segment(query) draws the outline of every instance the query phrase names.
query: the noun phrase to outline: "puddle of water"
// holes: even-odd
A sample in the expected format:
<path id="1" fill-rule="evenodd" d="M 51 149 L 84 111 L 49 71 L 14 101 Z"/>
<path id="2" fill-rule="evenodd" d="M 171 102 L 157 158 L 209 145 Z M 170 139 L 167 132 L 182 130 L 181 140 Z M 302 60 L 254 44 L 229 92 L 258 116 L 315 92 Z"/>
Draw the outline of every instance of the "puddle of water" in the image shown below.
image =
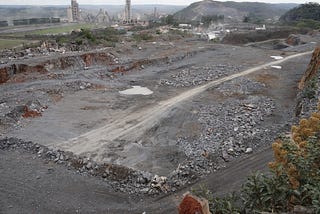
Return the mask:
<path id="1" fill-rule="evenodd" d="M 119 91 L 120 94 L 129 95 L 149 95 L 154 94 L 152 93 L 154 92 L 149 89 L 145 87 L 137 86 L 133 86 L 131 87 L 133 88 L 122 91 Z"/>
<path id="2" fill-rule="evenodd" d="M 280 60 L 284 58 L 281 56 L 269 56 L 272 58 L 276 60 Z"/>
<path id="3" fill-rule="evenodd" d="M 275 65 L 270 67 L 277 69 L 282 69 L 282 66 L 277 66 Z"/>

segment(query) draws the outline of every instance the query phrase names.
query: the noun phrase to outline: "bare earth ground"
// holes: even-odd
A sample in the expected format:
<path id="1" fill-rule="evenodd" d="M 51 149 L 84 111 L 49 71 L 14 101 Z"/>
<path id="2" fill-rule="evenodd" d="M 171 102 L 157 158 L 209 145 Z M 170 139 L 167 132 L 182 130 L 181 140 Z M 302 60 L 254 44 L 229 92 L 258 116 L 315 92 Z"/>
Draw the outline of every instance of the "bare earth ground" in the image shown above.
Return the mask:
<path id="1" fill-rule="evenodd" d="M 105 181 L 91 177 L 82 176 L 66 169 L 65 167 L 54 164 L 45 163 L 34 156 L 23 152 L 9 152 L 1 151 L 0 167 L 1 177 L 0 190 L 1 206 L 0 213 L 107 213 L 115 214 L 126 213 L 177 213 L 177 207 L 182 198 L 183 193 L 190 189 L 190 187 L 183 189 L 176 193 L 159 197 L 144 197 L 141 199 L 131 199 L 127 194 L 112 191 L 111 187 L 107 185 Z M 266 149 L 240 160 L 230 162 L 227 167 L 211 175 L 200 181 L 201 184 L 204 184 L 217 195 L 221 195 L 239 188 L 245 180 L 245 176 L 258 170 L 262 171 L 266 169 L 266 165 L 272 158 L 272 153 L 270 149 Z"/>
<path id="2" fill-rule="evenodd" d="M 156 46 L 149 44 L 144 47 L 145 51 L 133 50 L 119 56 L 120 60 L 137 59 L 160 56 L 174 56 L 180 51 L 198 50 L 195 54 L 172 63 L 157 65 L 149 65 L 116 78 L 100 79 L 97 74 L 105 72 L 106 67 L 94 66 L 88 70 L 56 71 L 63 74 L 64 78 L 57 80 L 36 80 L 19 83 L 6 83 L 1 86 L 2 102 L 19 103 L 35 97 L 48 106 L 41 117 L 23 119 L 18 126 L 1 129 L 1 136 L 11 136 L 90 157 L 99 162 L 115 163 L 120 165 L 161 175 L 168 176 L 187 160 L 197 161 L 204 150 L 214 154 L 222 151 L 224 162 L 218 164 L 207 172 L 201 172 L 203 178 L 195 184 L 204 183 L 217 195 L 238 189 L 248 174 L 253 171 L 266 169 L 266 163 L 272 159 L 271 144 L 276 134 L 289 129 L 292 120 L 295 101 L 297 81 L 301 78 L 310 59 L 310 49 L 301 49 L 301 53 L 259 49 L 255 48 L 208 44 L 203 41 L 183 44 Z M 18 150 L 14 151 L 0 151 L 0 213 L 143 213 L 175 213 L 177 205 L 182 194 L 191 187 L 191 183 L 171 194 L 150 197 L 146 195 L 138 196 L 116 192 L 102 179 L 77 174 L 74 170 L 37 158 L 37 155 Z M 147 96 L 132 96 L 120 95 L 119 91 L 126 89 L 133 85 L 148 87 L 154 94 Z M 86 88 L 82 90 L 69 90 L 62 87 L 68 82 L 78 81 L 101 85 L 99 88 Z M 221 73 L 199 82 L 194 82 L 199 76 L 191 76 L 198 72 L 217 69 L 216 65 L 220 65 Z M 242 121 L 242 112 L 236 112 L 244 106 L 250 110 L 243 110 L 253 124 L 248 127 Z M 63 88 L 63 93 L 54 94 L 55 99 L 42 92 Z M 277 61 L 269 57 L 273 55 L 283 55 L 286 59 Z M 247 136 L 239 146 L 237 140 L 238 133 Z M 224 124 L 220 125 L 221 112 L 226 112 Z M 233 118 L 233 113 L 241 120 L 230 122 L 229 113 Z M 252 154 L 244 154 L 244 150 L 249 147 L 254 149 Z M 223 151 L 232 148 L 236 155 L 227 154 Z M 282 65 L 281 70 L 269 67 L 272 65 Z M 260 135 L 255 138 L 252 130 Z M 226 130 L 220 130 L 221 126 L 225 126 Z M 260 117 L 259 122 L 253 117 Z M 208 129 L 209 134 L 202 133 Z"/>

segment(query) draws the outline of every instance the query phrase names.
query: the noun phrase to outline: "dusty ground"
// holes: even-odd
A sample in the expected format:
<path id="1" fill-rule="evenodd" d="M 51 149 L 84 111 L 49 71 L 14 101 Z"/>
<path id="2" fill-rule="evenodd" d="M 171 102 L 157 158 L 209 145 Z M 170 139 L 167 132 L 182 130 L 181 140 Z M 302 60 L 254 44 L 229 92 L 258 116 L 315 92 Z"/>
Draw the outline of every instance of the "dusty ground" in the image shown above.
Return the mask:
<path id="1" fill-rule="evenodd" d="M 8 82 L 1 85 L 1 137 L 14 137 L 40 144 L 52 148 L 71 152 L 77 155 L 89 157 L 98 164 L 109 163 L 130 168 L 140 172 L 168 177 L 166 191 L 177 192 L 162 196 L 148 196 L 142 193 L 151 191 L 150 180 L 144 183 L 132 181 L 129 188 L 125 183 L 115 184 L 107 179 L 80 174 L 81 171 L 38 157 L 38 153 L 18 149 L 0 150 L 1 212 L 6 213 L 34 212 L 39 213 L 105 213 L 174 213 L 180 196 L 191 184 L 202 179 L 214 193 L 221 194 L 238 188 L 249 172 L 264 168 L 271 157 L 270 145 L 276 136 L 284 131 L 288 131 L 293 118 L 297 82 L 304 72 L 310 59 L 310 51 L 316 44 L 296 48 L 294 52 L 213 44 L 200 41 L 187 42 L 179 41 L 175 43 L 145 43 L 141 49 L 121 46 L 113 50 L 107 50 L 117 57 L 120 64 L 147 59 L 151 61 L 125 73 L 111 73 L 107 66 L 92 65 L 87 69 L 79 67 L 42 74 L 25 73 L 13 76 Z M 28 100 L 41 106 L 41 116 L 32 118 L 16 117 L 12 120 L 7 118 L 17 111 L 17 106 L 25 106 Z M 146 87 L 153 91 L 153 95 L 123 95 L 118 92 L 136 85 Z M 278 62 L 269 56 L 281 56 L 286 57 Z M 270 65 L 282 65 L 281 69 L 274 68 Z M 317 37 L 310 42 L 318 42 Z"/>
<path id="2" fill-rule="evenodd" d="M 130 197 L 126 194 L 112 191 L 112 188 L 103 181 L 92 177 L 80 175 L 59 165 L 44 162 L 33 155 L 23 152 L 18 151 L 14 152 L 1 151 L 0 161 L 1 179 L 0 188 L 1 206 L 0 213 L 108 213 L 112 213 L 116 214 L 121 213 L 177 213 L 177 206 L 181 200 L 182 194 L 191 188 L 185 188 L 174 194 L 166 195 L 158 197 L 144 197 L 140 199 L 135 199 Z M 272 156 L 271 150 L 267 149 L 239 160 L 228 163 L 228 167 L 212 174 L 198 183 L 204 184 L 217 195 L 224 194 L 232 190 L 237 190 L 244 181 L 244 176 L 258 170 L 263 171 L 267 163 L 271 160 Z M 194 184 L 194 188 L 197 188 L 198 184 Z"/>

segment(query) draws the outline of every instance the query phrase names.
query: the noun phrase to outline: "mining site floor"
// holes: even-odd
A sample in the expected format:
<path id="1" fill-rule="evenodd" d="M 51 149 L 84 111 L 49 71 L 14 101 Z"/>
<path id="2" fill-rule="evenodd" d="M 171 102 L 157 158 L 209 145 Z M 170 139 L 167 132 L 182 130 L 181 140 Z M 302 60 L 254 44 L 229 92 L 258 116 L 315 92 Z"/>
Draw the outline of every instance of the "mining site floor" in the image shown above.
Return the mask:
<path id="1" fill-rule="evenodd" d="M 124 193 L 114 192 L 104 181 L 91 177 L 83 176 L 66 169 L 65 167 L 54 164 L 46 163 L 25 152 L 0 151 L 0 169 L 1 173 L 0 194 L 0 213 L 4 213 L 8 214 L 12 213 L 102 213 L 119 214 L 124 213 L 140 214 L 144 212 L 149 213 L 177 213 L 177 208 L 182 199 L 182 195 L 191 189 L 191 185 L 182 189 L 176 193 L 158 197 L 144 197 L 139 199 L 133 198 Z M 267 167 L 267 163 L 272 159 L 272 153 L 270 147 L 239 160 L 230 162 L 226 168 L 214 173 L 192 186 L 196 188 L 200 184 L 205 185 L 217 196 L 234 191 L 238 190 L 244 182 L 247 175 L 258 170 L 265 171 Z"/>
<path id="2" fill-rule="evenodd" d="M 311 49 L 303 49 L 299 52 L 288 52 L 255 48 L 206 43 L 197 41 L 193 43 L 187 42 L 184 49 L 168 46 L 145 45 L 142 50 L 135 50 L 118 56 L 120 61 L 130 59 L 141 60 L 157 53 L 170 61 L 155 61 L 123 74 L 111 74 L 105 66 L 93 65 L 87 69 L 79 68 L 71 70 L 54 71 L 57 78 L 38 78 L 13 83 L 9 82 L 1 85 L 1 102 L 10 107 L 35 99 L 48 108 L 43 109 L 41 117 L 20 119 L 18 124 L 10 127 L 1 126 L 1 137 L 15 137 L 90 158 L 99 163 L 112 163 L 131 168 L 135 170 L 144 171 L 174 179 L 173 173 L 182 166 L 187 162 L 198 163 L 204 152 L 221 156 L 219 161 L 210 160 L 214 167 L 201 164 L 196 182 L 191 179 L 173 193 L 158 196 L 138 195 L 115 192 L 107 182 L 97 178 L 78 174 L 64 166 L 40 159 L 35 155 L 21 150 L 7 151 L 0 150 L 0 213 L 174 213 L 183 193 L 195 185 L 205 183 L 217 196 L 238 189 L 247 176 L 253 171 L 266 169 L 267 163 L 273 158 L 270 146 L 277 134 L 289 130 L 293 120 L 297 83 L 303 74 L 310 59 Z M 152 95 L 125 95 L 118 93 L 132 86 L 143 86 L 153 91 Z M 282 56 L 284 59 L 276 60 L 270 56 Z M 247 148 L 252 148 L 253 153 L 245 154 Z M 187 52 L 184 57 L 176 58 L 179 54 Z"/>

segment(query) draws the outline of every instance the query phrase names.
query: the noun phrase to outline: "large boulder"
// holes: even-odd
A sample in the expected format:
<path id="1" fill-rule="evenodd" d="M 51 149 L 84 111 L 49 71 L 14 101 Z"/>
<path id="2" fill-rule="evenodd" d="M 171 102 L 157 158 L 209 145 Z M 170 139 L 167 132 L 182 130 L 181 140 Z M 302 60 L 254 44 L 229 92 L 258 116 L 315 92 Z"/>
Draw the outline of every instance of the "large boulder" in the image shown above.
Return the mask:
<path id="1" fill-rule="evenodd" d="M 211 214 L 211 212 L 209 210 L 209 205 L 208 200 L 194 196 L 189 193 L 186 193 L 180 205 L 179 206 L 179 214 Z"/>

